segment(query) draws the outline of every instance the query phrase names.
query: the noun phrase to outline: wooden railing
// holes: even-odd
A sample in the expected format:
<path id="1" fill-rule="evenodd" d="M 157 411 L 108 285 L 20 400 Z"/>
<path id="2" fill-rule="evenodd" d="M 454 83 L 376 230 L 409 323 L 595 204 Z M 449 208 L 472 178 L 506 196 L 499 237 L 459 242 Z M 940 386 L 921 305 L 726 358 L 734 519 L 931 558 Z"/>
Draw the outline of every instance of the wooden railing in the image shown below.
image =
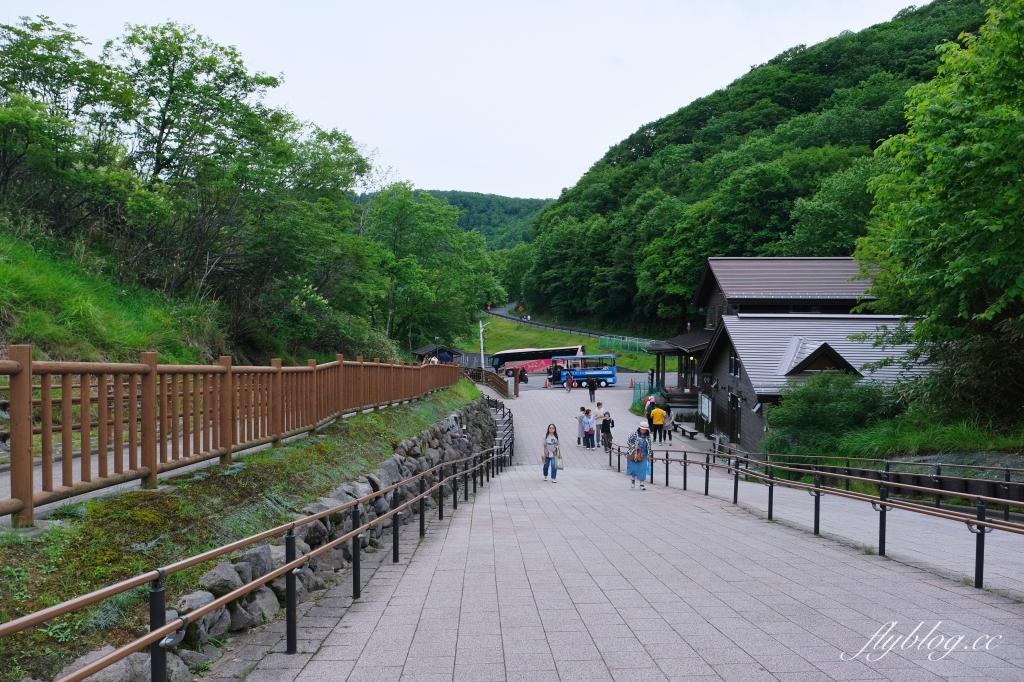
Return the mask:
<path id="1" fill-rule="evenodd" d="M 486 369 L 474 367 L 475 368 L 465 368 L 462 370 L 464 375 L 472 381 L 488 386 L 505 398 L 509 398 L 508 385 L 504 377 Z"/>
<path id="2" fill-rule="evenodd" d="M 311 431 L 344 414 L 409 400 L 459 381 L 459 365 L 426 365 L 356 361 L 347 361 L 339 354 L 334 362 L 284 368 L 278 358 L 265 367 L 233 366 L 230 356 L 221 357 L 216 365 L 158 365 L 156 353 L 142 353 L 141 363 L 32 362 L 31 345 L 9 346 L 9 360 L 0 362 L 0 446 L 10 454 L 10 491 L 0 490 L 0 515 L 14 514 L 13 526 L 32 526 L 35 507 L 141 478 L 145 488 L 156 488 L 158 474 L 214 458 L 228 465 L 232 453 Z M 55 481 L 55 462 L 60 461 L 59 481 Z"/>

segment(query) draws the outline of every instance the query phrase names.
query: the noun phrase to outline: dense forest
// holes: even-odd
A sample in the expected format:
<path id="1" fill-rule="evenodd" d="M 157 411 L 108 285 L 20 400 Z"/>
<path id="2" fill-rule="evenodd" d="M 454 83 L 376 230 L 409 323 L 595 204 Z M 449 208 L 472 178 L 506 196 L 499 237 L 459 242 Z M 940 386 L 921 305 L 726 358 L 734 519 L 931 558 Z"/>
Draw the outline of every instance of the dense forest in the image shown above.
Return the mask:
<path id="1" fill-rule="evenodd" d="M 551 199 L 527 199 L 471 192 L 453 191 L 425 190 L 432 196 L 444 200 L 460 209 L 459 226 L 465 231 L 475 230 L 484 236 L 488 248 L 493 250 L 509 248 L 529 241 L 532 223 L 544 207 L 551 203 Z"/>
<path id="2" fill-rule="evenodd" d="M 465 332 L 488 297 L 501 298 L 483 236 L 459 228 L 459 208 L 401 182 L 373 187 L 373 161 L 345 131 L 324 128 L 264 102 L 265 93 L 279 85 L 280 78 L 249 70 L 236 49 L 220 45 L 184 25 L 128 26 L 125 34 L 106 43 L 97 58 L 86 55 L 87 41 L 69 27 L 41 17 L 0 26 L 0 231 L 34 253 L 72 260 L 93 274 L 121 284 L 134 301 L 138 290 L 153 292 L 183 330 L 179 333 L 206 359 L 228 350 L 241 360 L 340 352 L 390 358 L 436 336 L 449 340 Z M 0 338 L 7 342 L 35 342 L 41 353 L 55 358 L 65 351 L 32 333 L 40 328 L 32 301 L 45 300 L 64 307 L 44 312 L 60 327 L 89 316 L 58 295 L 42 295 L 21 278 L 0 286 Z M 104 355 L 130 357 L 144 348 L 119 348 Z M 369 195 L 367 202 L 352 201 L 357 194 Z"/>
<path id="3" fill-rule="evenodd" d="M 754 68 L 728 86 L 646 126 L 613 147 L 580 180 L 543 211 L 535 223 L 532 242 L 504 251 L 500 275 L 511 298 L 527 302 L 533 310 L 567 321 L 582 319 L 651 334 L 675 334 L 698 316 L 690 301 L 707 256 L 808 255 L 851 255 L 857 238 L 865 235 L 873 200 L 867 190 L 870 179 L 885 171 L 890 159 L 873 153 L 884 140 L 908 130 L 904 112 L 910 87 L 935 77 L 941 61 L 935 47 L 978 29 L 984 19 L 984 7 L 975 0 L 939 0 L 923 7 L 903 10 L 891 21 L 854 33 L 847 32 L 811 47 L 799 45 Z"/>

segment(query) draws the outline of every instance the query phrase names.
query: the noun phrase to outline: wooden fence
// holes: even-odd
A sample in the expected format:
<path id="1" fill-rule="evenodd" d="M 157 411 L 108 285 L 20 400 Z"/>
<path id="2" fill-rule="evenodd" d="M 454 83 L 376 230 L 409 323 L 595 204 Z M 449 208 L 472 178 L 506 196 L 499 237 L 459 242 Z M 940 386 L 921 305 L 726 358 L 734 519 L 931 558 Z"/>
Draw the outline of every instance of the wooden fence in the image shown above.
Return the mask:
<path id="1" fill-rule="evenodd" d="M 233 452 L 266 444 L 315 429 L 344 414 L 410 400 L 459 381 L 459 365 L 431 365 L 349 361 L 339 354 L 334 362 L 285 368 L 278 358 L 265 367 L 233 366 L 230 356 L 221 357 L 216 365 L 160 365 L 156 353 L 142 353 L 140 364 L 31 361 L 31 345 L 9 346 L 9 360 L 0 362 L 0 445 L 10 454 L 10 493 L 0 488 L 0 516 L 14 514 L 13 526 L 32 526 L 35 507 L 141 478 L 145 488 L 156 488 L 158 474 L 214 458 L 228 465 Z M 60 461 L 59 481 L 55 481 L 55 462 Z"/>

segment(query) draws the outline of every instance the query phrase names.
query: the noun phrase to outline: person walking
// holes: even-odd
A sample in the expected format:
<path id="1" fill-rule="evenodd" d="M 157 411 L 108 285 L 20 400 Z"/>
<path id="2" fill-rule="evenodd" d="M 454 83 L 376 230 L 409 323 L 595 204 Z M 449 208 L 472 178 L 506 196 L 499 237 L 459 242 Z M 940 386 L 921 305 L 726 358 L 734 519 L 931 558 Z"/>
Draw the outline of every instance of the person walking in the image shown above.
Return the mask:
<path id="1" fill-rule="evenodd" d="M 609 412 L 605 411 L 600 426 L 601 438 L 604 449 L 606 453 L 610 453 L 612 445 L 612 429 L 614 426 L 614 421 L 612 420 Z"/>
<path id="2" fill-rule="evenodd" d="M 667 414 L 660 404 L 655 404 L 654 409 L 650 412 L 651 434 L 651 442 L 664 443 L 664 421 Z"/>
<path id="3" fill-rule="evenodd" d="M 598 382 L 593 376 L 589 376 L 586 381 L 586 385 L 589 393 L 590 402 L 594 403 L 596 396 L 596 390 L 598 386 Z"/>
<path id="4" fill-rule="evenodd" d="M 556 459 L 560 455 L 557 429 L 554 424 L 549 424 L 544 438 L 542 456 L 544 481 L 548 481 L 548 471 L 550 466 L 551 483 L 556 483 L 557 472 Z"/>
<path id="5" fill-rule="evenodd" d="M 649 438 L 649 430 L 646 422 L 640 421 L 637 430 L 630 435 L 627 441 L 627 452 L 629 453 L 626 474 L 631 477 L 631 488 L 635 488 L 636 480 L 640 479 L 640 490 L 646 490 L 644 483 L 648 474 L 649 459 L 652 447 Z"/>
<path id="6" fill-rule="evenodd" d="M 577 444 L 582 446 L 585 433 L 584 424 L 584 420 L 587 411 L 585 407 L 581 406 L 579 414 L 577 417 L 578 425 L 578 440 Z"/>
<path id="7" fill-rule="evenodd" d="M 584 441 L 588 450 L 592 450 L 596 449 L 595 442 L 596 425 L 594 416 L 592 415 L 591 410 L 587 409 L 584 418 Z"/>

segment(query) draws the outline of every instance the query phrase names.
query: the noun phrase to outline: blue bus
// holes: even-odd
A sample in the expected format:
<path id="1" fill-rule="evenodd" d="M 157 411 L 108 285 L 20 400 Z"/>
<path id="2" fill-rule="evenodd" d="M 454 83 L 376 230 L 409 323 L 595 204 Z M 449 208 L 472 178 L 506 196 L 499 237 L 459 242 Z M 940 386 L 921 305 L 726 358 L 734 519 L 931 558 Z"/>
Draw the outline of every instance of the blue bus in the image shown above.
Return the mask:
<path id="1" fill-rule="evenodd" d="M 593 354 L 591 355 L 557 356 L 551 358 L 552 367 L 551 372 L 552 383 L 563 384 L 571 376 L 572 380 L 581 383 L 586 381 L 588 377 L 594 377 L 602 387 L 616 384 L 616 357 L 612 354 Z"/>

